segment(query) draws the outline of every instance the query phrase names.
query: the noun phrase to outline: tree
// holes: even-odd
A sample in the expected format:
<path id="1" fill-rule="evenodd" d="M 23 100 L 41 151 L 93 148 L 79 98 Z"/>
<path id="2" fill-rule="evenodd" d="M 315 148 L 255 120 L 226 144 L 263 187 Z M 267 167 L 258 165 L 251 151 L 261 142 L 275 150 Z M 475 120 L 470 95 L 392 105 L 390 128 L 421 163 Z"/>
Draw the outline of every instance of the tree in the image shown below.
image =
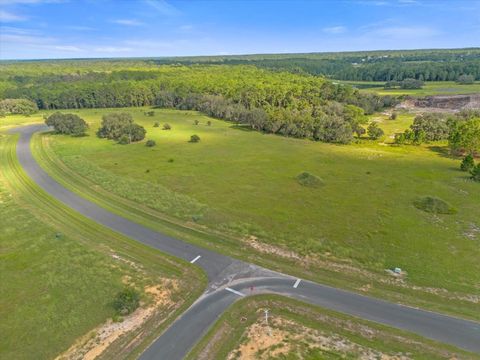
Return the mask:
<path id="1" fill-rule="evenodd" d="M 76 114 L 64 114 L 59 112 L 55 112 L 45 119 L 45 124 L 54 128 L 55 133 L 60 134 L 66 134 L 74 136 L 83 136 L 88 128 L 88 126 L 86 122 Z"/>
<path id="2" fill-rule="evenodd" d="M 196 143 L 200 141 L 200 137 L 197 135 L 195 134 L 190 137 L 190 141 L 188 142 L 195 143 Z"/>
<path id="3" fill-rule="evenodd" d="M 150 139 L 151 140 L 147 140 L 146 145 L 148 147 L 153 147 L 157 144 L 156 143 L 155 141 Z"/>
<path id="4" fill-rule="evenodd" d="M 460 167 L 462 171 L 468 172 L 472 171 L 475 166 L 473 155 L 469 154 L 465 156 L 461 163 Z"/>
<path id="5" fill-rule="evenodd" d="M 380 138 L 380 137 L 384 135 L 384 131 L 380 128 L 379 128 L 377 123 L 375 122 L 371 122 L 368 127 L 367 130 L 367 132 L 370 138 L 375 140 Z"/>
<path id="6" fill-rule="evenodd" d="M 463 74 L 465 75 L 460 75 L 457 80 L 457 83 L 462 84 L 472 84 L 475 82 L 475 78 L 473 75 L 469 75 Z"/>
<path id="7" fill-rule="evenodd" d="M 116 140 L 123 144 L 127 144 L 133 142 L 142 140 L 145 138 L 146 130 L 141 126 L 133 122 L 133 119 L 131 115 L 127 113 L 112 113 L 103 116 L 101 125 L 96 134 L 101 138 L 106 138 Z"/>
<path id="8" fill-rule="evenodd" d="M 38 111 L 37 104 L 27 99 L 5 99 L 0 101 L 0 112 L 7 114 L 16 114 L 29 115 Z"/>
<path id="9" fill-rule="evenodd" d="M 473 155 L 480 152 L 480 118 L 474 118 L 467 120 L 457 120 L 451 124 L 452 129 L 449 138 L 449 144 L 451 148 L 454 153 L 462 153 L 462 152 Z"/>
<path id="10" fill-rule="evenodd" d="M 364 128 L 361 126 L 357 126 L 355 129 L 355 133 L 356 133 L 358 138 L 362 137 L 366 132 L 365 128 Z"/>
<path id="11" fill-rule="evenodd" d="M 449 128 L 448 124 L 444 115 L 432 113 L 429 113 L 416 116 L 413 123 L 410 127 L 416 135 L 422 131 L 424 132 L 424 139 L 427 141 L 435 141 L 440 140 L 447 139 L 449 135 Z"/>

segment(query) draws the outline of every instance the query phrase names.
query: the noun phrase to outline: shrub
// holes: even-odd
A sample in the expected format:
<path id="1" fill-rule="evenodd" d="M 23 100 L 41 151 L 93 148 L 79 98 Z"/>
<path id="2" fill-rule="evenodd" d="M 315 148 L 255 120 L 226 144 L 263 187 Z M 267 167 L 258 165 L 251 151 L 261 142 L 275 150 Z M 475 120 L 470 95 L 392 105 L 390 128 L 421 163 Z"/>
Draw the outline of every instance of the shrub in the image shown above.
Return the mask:
<path id="1" fill-rule="evenodd" d="M 130 140 L 128 136 L 127 135 L 123 135 L 118 139 L 118 143 L 124 145 L 129 144 L 130 142 Z"/>
<path id="2" fill-rule="evenodd" d="M 113 302 L 113 307 L 118 315 L 127 315 L 131 313 L 136 310 L 139 306 L 140 302 L 140 293 L 136 289 L 132 288 L 126 288 L 118 293 L 115 298 Z"/>
<path id="3" fill-rule="evenodd" d="M 467 172 L 471 172 L 475 166 L 473 155 L 469 154 L 463 158 L 460 168 L 463 171 Z"/>
<path id="4" fill-rule="evenodd" d="M 443 200 L 439 198 L 428 196 L 415 200 L 414 203 L 415 207 L 419 209 L 429 213 L 440 214 L 452 214 L 457 211 L 449 204 Z"/>
<path id="5" fill-rule="evenodd" d="M 195 134 L 190 137 L 190 142 L 192 143 L 196 143 L 200 141 L 200 137 L 197 135 Z"/>
<path id="6" fill-rule="evenodd" d="M 475 182 L 480 182 L 480 164 L 477 164 L 471 171 L 471 175 L 472 180 L 477 181 Z"/>
<path id="7" fill-rule="evenodd" d="M 212 124 L 210 120 L 208 121 L 207 122 L 207 126 L 211 126 L 211 124 Z"/>
<path id="8" fill-rule="evenodd" d="M 159 127 L 159 122 L 155 122 L 153 126 L 154 127 L 156 128 Z"/>
<path id="9" fill-rule="evenodd" d="M 194 125 L 198 125 L 199 124 L 199 120 L 194 120 Z"/>
<path id="10" fill-rule="evenodd" d="M 156 114 L 155 113 L 154 111 L 148 111 L 144 112 L 144 115 L 147 116 L 152 117 Z"/>
<path id="11" fill-rule="evenodd" d="M 157 143 L 153 140 L 147 140 L 146 145 L 148 147 L 154 147 L 156 144 Z"/>
<path id="12" fill-rule="evenodd" d="M 88 128 L 88 126 L 86 122 L 76 114 L 65 114 L 58 112 L 56 112 L 47 117 L 45 121 L 45 124 L 54 128 L 55 133 L 60 134 L 65 134 L 75 136 L 80 136 L 85 135 L 85 133 Z"/>
<path id="13" fill-rule="evenodd" d="M 390 120 L 396 120 L 398 116 L 399 115 L 395 112 L 391 112 L 393 113 L 390 115 Z"/>
<path id="14" fill-rule="evenodd" d="M 370 138 L 373 139 L 379 139 L 384 133 L 382 129 L 377 126 L 379 125 L 375 122 L 371 122 L 368 127 L 367 130 L 367 132 Z"/>
<path id="15" fill-rule="evenodd" d="M 303 186 L 308 187 L 318 187 L 322 185 L 323 185 L 323 181 L 318 177 L 314 175 L 307 172 L 303 172 L 296 177 L 298 183 Z"/>
<path id="16" fill-rule="evenodd" d="M 166 122 L 163 126 L 163 130 L 171 130 L 171 125 L 167 123 Z"/>

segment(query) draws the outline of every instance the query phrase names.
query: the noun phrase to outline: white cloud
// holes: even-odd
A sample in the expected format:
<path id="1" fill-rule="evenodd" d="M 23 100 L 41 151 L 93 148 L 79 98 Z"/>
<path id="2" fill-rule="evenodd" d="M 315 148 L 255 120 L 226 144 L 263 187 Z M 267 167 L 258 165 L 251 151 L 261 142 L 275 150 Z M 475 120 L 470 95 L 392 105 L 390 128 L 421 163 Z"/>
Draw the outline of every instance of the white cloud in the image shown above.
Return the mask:
<path id="1" fill-rule="evenodd" d="M 9 12 L 2 10 L 0 10 L 0 21 L 5 22 L 14 22 L 23 21 L 27 20 L 27 17 L 19 15 Z"/>
<path id="2" fill-rule="evenodd" d="M 94 49 L 94 51 L 102 53 L 110 53 L 129 52 L 133 50 L 134 49 L 127 47 L 118 47 L 110 46 L 107 46 L 103 47 L 98 47 Z"/>
<path id="3" fill-rule="evenodd" d="M 95 28 L 86 26 L 77 26 L 73 25 L 71 26 L 66 26 L 67 29 L 78 31 L 91 31 L 96 30 Z"/>
<path id="4" fill-rule="evenodd" d="M 144 25 L 143 23 L 135 19 L 115 19 L 117 20 L 113 20 L 110 22 L 114 23 L 127 26 L 140 26 Z"/>
<path id="5" fill-rule="evenodd" d="M 158 12 L 162 14 L 167 16 L 171 16 L 180 14 L 180 11 L 175 7 L 164 0 L 145 0 L 144 3 L 156 10 Z"/>
<path id="6" fill-rule="evenodd" d="M 347 30 L 347 28 L 343 26 L 334 26 L 332 27 L 326 27 L 322 29 L 324 33 L 325 32 L 331 34 L 338 34 L 345 33 Z"/>
<path id="7" fill-rule="evenodd" d="M 431 37 L 439 34 L 439 31 L 433 28 L 426 26 L 391 26 L 389 27 L 383 27 L 372 30 L 369 34 L 384 37 L 395 39 L 402 39 L 411 38 L 413 39 L 423 37 Z"/>

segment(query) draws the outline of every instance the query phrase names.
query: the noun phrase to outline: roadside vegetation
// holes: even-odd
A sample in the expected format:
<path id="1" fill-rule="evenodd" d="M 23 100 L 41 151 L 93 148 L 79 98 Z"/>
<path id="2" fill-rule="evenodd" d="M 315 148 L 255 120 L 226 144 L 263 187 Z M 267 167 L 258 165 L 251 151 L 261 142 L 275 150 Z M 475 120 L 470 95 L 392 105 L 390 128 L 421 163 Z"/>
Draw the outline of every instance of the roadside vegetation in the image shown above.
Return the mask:
<path id="1" fill-rule="evenodd" d="M 241 360 L 254 359 L 308 359 L 393 358 L 450 359 L 454 358 L 475 359 L 473 354 L 405 332 L 306 304 L 289 298 L 272 295 L 259 295 L 238 301 L 228 309 L 214 325 L 207 334 L 187 356 L 187 360 L 220 359 L 236 359 Z M 268 325 L 265 318 L 265 310 L 268 310 Z"/>
<path id="2" fill-rule="evenodd" d="M 103 115 L 112 110 L 83 110 L 75 112 L 89 123 L 88 136 L 77 138 L 51 134 L 35 137 L 34 152 L 44 167 L 67 186 L 113 210 L 155 229 L 288 273 L 394 300 L 478 319 L 478 251 L 480 210 L 475 197 L 478 185 L 460 170 L 460 159 L 450 157 L 446 142 L 441 141 L 415 146 L 392 146 L 394 134 L 411 126 L 414 116 L 400 112 L 393 121 L 388 114 L 376 114 L 366 121 L 375 121 L 385 134 L 376 140 L 363 136 L 347 147 L 257 133 L 189 111 L 155 110 L 154 116 L 144 116 L 145 109 L 123 109 L 148 131 L 148 138 L 156 142 L 156 147 L 148 147 L 142 142 L 124 148 L 97 138 L 95 134 Z M 458 212 L 448 215 L 426 212 L 415 205 L 419 198 L 439 198 Z M 405 276 L 397 278 L 385 271 L 397 267 L 403 268 Z M 195 147 L 187 144 L 193 132 L 202 139 Z M 165 131 L 154 123 L 171 124 L 171 130 Z"/>
<path id="3" fill-rule="evenodd" d="M 51 359 L 65 352 L 72 346 L 70 356 L 95 352 L 102 358 L 120 359 L 134 357 L 203 291 L 205 280 L 203 275 L 189 266 L 117 234 L 77 214 L 43 192 L 27 177 L 16 160 L 15 147 L 17 136 L 3 132 L 10 123 L 16 125 L 22 121 L 15 117 L 0 119 L 0 222 L 0 240 L 2 251 L 0 266 L 0 333 L 0 358 L 11 359 L 30 359 L 34 353 L 36 359 Z M 126 288 L 135 287 L 135 306 L 124 301 L 125 297 L 118 297 Z M 112 319 L 122 324 L 123 316 L 129 316 L 130 325 L 112 326 Z M 122 310 L 125 306 L 130 310 L 127 314 Z M 32 120 L 41 121 L 41 115 Z M 160 296 L 168 301 L 159 301 Z"/>

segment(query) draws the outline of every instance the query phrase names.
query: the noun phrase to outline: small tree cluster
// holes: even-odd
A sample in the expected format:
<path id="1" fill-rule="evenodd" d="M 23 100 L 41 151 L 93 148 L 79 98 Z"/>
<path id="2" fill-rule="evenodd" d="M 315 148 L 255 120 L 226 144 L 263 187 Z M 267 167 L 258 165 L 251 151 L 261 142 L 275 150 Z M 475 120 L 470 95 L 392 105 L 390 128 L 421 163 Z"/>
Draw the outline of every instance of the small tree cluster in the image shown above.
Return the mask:
<path id="1" fill-rule="evenodd" d="M 379 128 L 377 123 L 375 122 L 371 122 L 368 127 L 367 130 L 367 134 L 368 134 L 370 138 L 375 140 L 380 138 L 380 137 L 384 135 L 384 131 L 380 128 Z"/>
<path id="2" fill-rule="evenodd" d="M 50 126 L 54 128 L 55 133 L 60 134 L 66 134 L 74 136 L 83 136 L 88 128 L 88 126 L 86 122 L 76 114 L 69 114 L 71 113 L 64 114 L 60 112 L 57 112 L 47 117 L 45 121 L 46 125 Z"/>
<path id="3" fill-rule="evenodd" d="M 467 154 L 469 155 L 465 156 L 461 163 L 460 168 L 463 171 L 468 172 L 471 174 L 471 178 L 475 181 L 480 182 L 480 164 L 479 162 L 476 166 L 475 163 L 474 158 L 471 154 Z"/>
<path id="4" fill-rule="evenodd" d="M 441 114 L 428 113 L 416 116 L 412 125 L 404 133 L 396 134 L 395 137 L 395 143 L 400 144 L 411 144 L 418 145 L 424 142 L 443 140 L 447 139 L 449 137 L 450 129 L 449 123 L 445 115 Z"/>
<path id="5" fill-rule="evenodd" d="M 473 84 L 475 81 L 475 77 L 472 75 L 462 74 L 464 75 L 460 75 L 457 80 L 457 83 L 462 84 Z"/>
<path id="6" fill-rule="evenodd" d="M 27 99 L 5 99 L 0 101 L 0 113 L 7 115 L 12 114 L 16 114 L 29 115 L 38 111 L 37 104 Z"/>
<path id="7" fill-rule="evenodd" d="M 98 137 L 116 140 L 121 144 L 128 144 L 133 142 L 142 140 L 145 138 L 146 130 L 140 125 L 134 123 L 131 115 L 127 113 L 112 113 L 103 116 L 101 126 L 96 133 Z"/>

